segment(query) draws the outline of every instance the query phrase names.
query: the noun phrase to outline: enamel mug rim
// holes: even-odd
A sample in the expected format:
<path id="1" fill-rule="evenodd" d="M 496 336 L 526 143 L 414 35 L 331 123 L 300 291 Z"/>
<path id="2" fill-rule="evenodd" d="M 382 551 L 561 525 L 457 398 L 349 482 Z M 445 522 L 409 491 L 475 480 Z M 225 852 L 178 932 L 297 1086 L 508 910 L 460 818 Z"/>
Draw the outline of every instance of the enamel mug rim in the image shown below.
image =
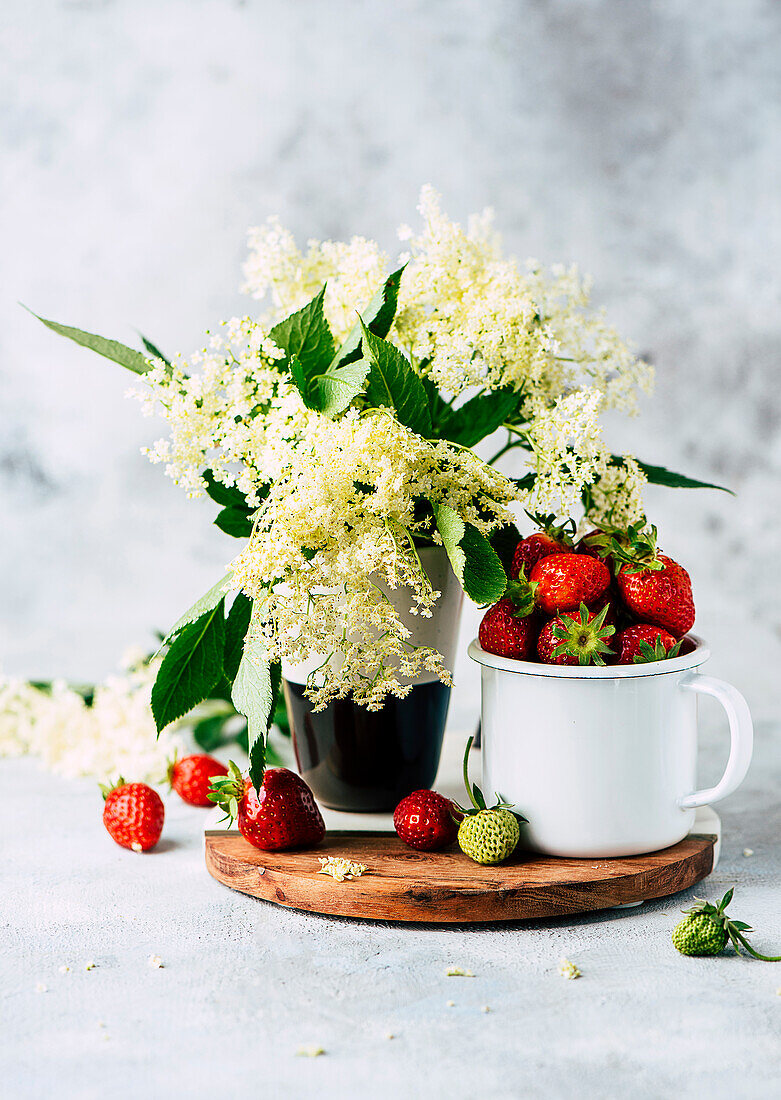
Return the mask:
<path id="1" fill-rule="evenodd" d="M 685 638 L 695 644 L 693 651 L 663 661 L 624 665 L 586 666 L 573 666 L 546 664 L 538 662 L 517 660 L 500 656 L 484 650 L 476 638 L 468 646 L 468 655 L 479 664 L 517 675 L 551 677 L 567 679 L 593 679 L 606 680 L 655 676 L 675 674 L 695 668 L 705 663 L 711 657 L 711 651 L 701 637 L 688 633 Z"/>

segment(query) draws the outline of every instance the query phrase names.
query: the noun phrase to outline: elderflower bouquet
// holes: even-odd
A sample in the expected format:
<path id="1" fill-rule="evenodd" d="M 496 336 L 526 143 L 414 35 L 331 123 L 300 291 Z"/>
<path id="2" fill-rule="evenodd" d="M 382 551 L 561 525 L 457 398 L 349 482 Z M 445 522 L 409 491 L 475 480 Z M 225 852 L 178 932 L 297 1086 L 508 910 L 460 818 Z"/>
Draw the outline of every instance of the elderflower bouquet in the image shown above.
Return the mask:
<path id="1" fill-rule="evenodd" d="M 143 384 L 132 391 L 147 414 L 162 413 L 169 433 L 147 452 L 192 498 L 206 494 L 220 507 L 215 524 L 244 543 L 225 574 L 169 631 L 151 700 L 159 730 L 210 696 L 229 698 L 248 719 L 252 779 L 262 776 L 264 744 L 280 680 L 280 661 L 316 661 L 305 690 L 318 709 L 348 694 L 361 706 L 377 710 L 388 695 L 405 696 L 411 678 L 426 671 L 449 683 L 450 672 L 437 650 L 416 644 L 389 595 L 403 589 L 414 613 L 429 617 L 439 598 L 420 562 L 420 547 L 442 546 L 467 596 L 482 606 L 498 600 L 506 588 L 505 551 L 515 545 L 514 508 L 566 518 L 579 508 L 591 523 L 619 527 L 644 521 L 642 490 L 647 481 L 673 485 L 701 484 L 629 456 L 612 454 L 603 439 L 602 416 L 609 408 L 635 413 L 639 393 L 651 390 L 652 373 L 589 302 L 589 287 L 574 268 L 521 265 L 503 254 L 489 212 L 471 218 L 465 229 L 441 212 L 438 196 L 427 186 L 420 198 L 421 231 L 400 230 L 406 249 L 395 263 L 372 241 L 310 242 L 303 253 L 275 218 L 251 232 L 245 290 L 270 305 L 262 317 L 247 316 L 224 322 L 199 352 L 170 360 L 145 339 L 145 353 L 55 322 L 44 324 L 135 372 Z M 485 462 L 473 448 L 498 431 L 504 432 L 499 450 Z M 523 461 L 512 477 L 496 466 L 511 451 Z"/>

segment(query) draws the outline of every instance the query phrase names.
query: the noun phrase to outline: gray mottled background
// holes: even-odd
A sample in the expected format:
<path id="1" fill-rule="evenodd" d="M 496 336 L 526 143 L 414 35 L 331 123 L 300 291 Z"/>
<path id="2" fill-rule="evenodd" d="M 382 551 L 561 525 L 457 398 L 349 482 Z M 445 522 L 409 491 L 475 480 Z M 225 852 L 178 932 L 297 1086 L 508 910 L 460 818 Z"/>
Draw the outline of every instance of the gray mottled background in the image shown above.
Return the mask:
<path id="1" fill-rule="evenodd" d="M 60 340 L 18 309 L 17 298 L 41 313 L 132 342 L 136 326 L 170 351 L 194 348 L 207 325 L 250 306 L 238 293 L 246 227 L 277 211 L 301 238 L 366 234 L 392 248 L 397 224 L 411 220 L 420 183 L 433 182 L 454 217 L 492 203 L 509 249 L 547 261 L 576 260 L 595 275 L 598 299 L 658 367 L 658 393 L 637 423 L 616 426 L 614 442 L 652 461 L 728 483 L 739 496 L 656 490 L 648 502 L 667 549 L 693 573 L 700 631 L 715 644 L 712 668 L 744 688 L 758 717 L 769 717 L 781 695 L 778 561 L 781 544 L 779 217 L 781 5 L 757 0 L 718 3 L 557 0 L 369 3 L 261 0 L 5 0 L 0 17 L 0 241 L 0 492 L 1 662 L 8 672 L 83 679 L 107 673 L 128 641 L 144 641 L 217 577 L 236 546 L 209 525 L 211 505 L 193 504 L 138 453 L 158 432 L 123 395 L 129 380 L 120 369 Z M 462 659 L 454 720 L 462 724 L 477 709 L 476 676 Z"/>

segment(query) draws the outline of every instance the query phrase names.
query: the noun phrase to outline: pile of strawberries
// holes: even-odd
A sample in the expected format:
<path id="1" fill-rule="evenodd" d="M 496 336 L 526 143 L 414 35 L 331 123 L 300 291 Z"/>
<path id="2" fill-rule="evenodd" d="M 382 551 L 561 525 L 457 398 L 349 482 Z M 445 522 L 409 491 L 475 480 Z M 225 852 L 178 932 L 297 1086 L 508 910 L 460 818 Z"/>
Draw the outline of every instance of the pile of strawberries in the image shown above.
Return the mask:
<path id="1" fill-rule="evenodd" d="M 632 664 L 666 659 L 691 650 L 693 643 L 684 637 L 694 624 L 695 612 L 689 573 L 679 564 L 656 548 L 656 528 L 646 528 L 644 521 L 621 531 L 611 529 L 591 531 L 575 545 L 572 535 L 573 524 L 555 526 L 553 517 L 534 517 L 541 529 L 520 541 L 515 549 L 505 596 L 485 613 L 479 629 L 479 643 L 485 651 L 512 659 L 562 665 Z"/>

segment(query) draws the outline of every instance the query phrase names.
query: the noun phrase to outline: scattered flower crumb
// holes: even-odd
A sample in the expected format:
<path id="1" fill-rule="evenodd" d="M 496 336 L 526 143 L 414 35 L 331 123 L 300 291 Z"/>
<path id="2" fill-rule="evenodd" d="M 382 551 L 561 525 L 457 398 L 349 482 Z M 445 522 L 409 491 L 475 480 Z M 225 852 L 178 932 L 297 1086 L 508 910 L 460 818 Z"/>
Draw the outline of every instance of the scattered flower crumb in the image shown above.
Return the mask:
<path id="1" fill-rule="evenodd" d="M 96 964 L 92 961 L 91 960 L 85 963 L 85 970 L 90 971 L 96 968 Z"/>
<path id="2" fill-rule="evenodd" d="M 455 1006 L 455 1002 L 453 1000 L 449 1000 L 445 1003 L 447 1007 L 453 1007 Z"/>
<path id="3" fill-rule="evenodd" d="M 104 1028 L 107 1026 L 105 1022 L 101 1021 L 99 1021 L 97 1025 L 100 1028 Z"/>
<path id="4" fill-rule="evenodd" d="M 446 976 L 451 976 L 474 977 L 474 975 L 470 970 L 454 966 L 452 966 L 447 968 L 445 972 Z"/>
<path id="5" fill-rule="evenodd" d="M 561 976 L 567 979 L 573 980 L 582 977 L 581 972 L 577 966 L 566 958 L 562 958 L 559 963 L 558 971 Z"/>
<path id="6" fill-rule="evenodd" d="M 148 959 L 148 963 L 149 967 L 154 968 L 163 968 L 164 964 L 162 959 L 159 955 L 151 954 Z"/>
<path id="7" fill-rule="evenodd" d="M 387 1033 L 385 1037 L 388 1040 L 392 1040 L 396 1038 L 395 1034 L 391 1032 L 392 1033 Z"/>
<path id="8" fill-rule="evenodd" d="M 354 879 L 359 877 L 367 871 L 367 866 L 342 857 L 335 857 L 318 857 L 321 867 L 318 873 L 328 875 L 338 882 L 342 882 L 348 879 Z"/>
<path id="9" fill-rule="evenodd" d="M 481 1011 L 484 1013 L 488 1013 L 491 1011 L 490 1006 L 486 1005 L 482 1007 Z"/>
<path id="10" fill-rule="evenodd" d="M 36 983 L 35 990 L 36 993 L 44 993 L 48 991 L 48 986 L 44 983 L 40 981 Z"/>
<path id="11" fill-rule="evenodd" d="M 754 850 L 750 848 L 745 848 L 743 851 L 743 856 L 745 857 L 749 857 L 753 855 L 754 854 Z"/>
<path id="12" fill-rule="evenodd" d="M 326 1054 L 324 1048 L 317 1046 L 306 1046 L 298 1049 L 297 1056 L 306 1057 L 316 1057 Z"/>
<path id="13" fill-rule="evenodd" d="M 64 974 L 70 972 L 71 968 L 69 965 L 63 965 L 58 968 L 59 969 L 59 973 Z"/>

